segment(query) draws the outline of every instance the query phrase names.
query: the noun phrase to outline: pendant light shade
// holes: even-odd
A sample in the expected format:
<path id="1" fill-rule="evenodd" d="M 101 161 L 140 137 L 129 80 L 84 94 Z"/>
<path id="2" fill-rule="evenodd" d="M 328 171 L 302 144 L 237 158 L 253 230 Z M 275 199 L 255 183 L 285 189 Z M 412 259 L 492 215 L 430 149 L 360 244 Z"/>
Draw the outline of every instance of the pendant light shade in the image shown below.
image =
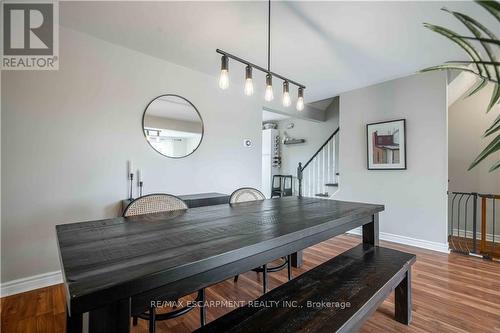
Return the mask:
<path id="1" fill-rule="evenodd" d="M 253 95 L 254 90 L 253 86 L 252 75 L 252 67 L 249 65 L 247 65 L 246 68 L 245 72 L 246 72 L 245 78 L 245 82 L 244 91 L 245 95 L 249 96 Z"/>
<path id="2" fill-rule="evenodd" d="M 303 87 L 299 87 L 298 90 L 298 99 L 296 104 L 296 108 L 298 111 L 302 111 L 304 108 Z"/>
<path id="3" fill-rule="evenodd" d="M 289 92 L 289 85 L 288 81 L 284 81 L 283 84 L 283 98 L 282 103 L 284 107 L 289 107 L 291 104 L 291 100 Z"/>
<path id="4" fill-rule="evenodd" d="M 221 71 L 219 79 L 219 86 L 222 90 L 226 90 L 229 86 L 229 81 L 228 62 L 228 57 L 224 54 L 221 59 Z"/>
<path id="5" fill-rule="evenodd" d="M 265 96 L 265 100 L 269 102 L 273 100 L 274 98 L 273 90 L 272 85 L 272 76 L 269 74 L 267 74 L 266 79 L 266 85 Z"/>

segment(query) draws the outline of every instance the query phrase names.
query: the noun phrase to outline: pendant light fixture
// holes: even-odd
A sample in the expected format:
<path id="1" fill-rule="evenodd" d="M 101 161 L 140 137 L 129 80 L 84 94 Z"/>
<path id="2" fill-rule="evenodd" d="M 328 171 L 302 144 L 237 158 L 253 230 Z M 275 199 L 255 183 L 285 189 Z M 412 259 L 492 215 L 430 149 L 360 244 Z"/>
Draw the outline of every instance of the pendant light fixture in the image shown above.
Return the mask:
<path id="1" fill-rule="evenodd" d="M 249 96 L 253 95 L 254 90 L 253 86 L 252 75 L 252 67 L 248 65 L 246 67 L 245 73 L 246 71 L 245 80 L 245 84 L 244 91 L 245 95 Z"/>
<path id="2" fill-rule="evenodd" d="M 229 86 L 229 75 L 228 66 L 229 62 L 228 61 L 228 57 L 224 54 L 221 59 L 221 71 L 219 79 L 219 86 L 222 90 L 226 90 Z"/>
<path id="3" fill-rule="evenodd" d="M 304 108 L 303 88 L 299 87 L 298 90 L 298 97 L 297 101 L 296 108 L 298 111 L 302 111 Z"/>
<path id="4" fill-rule="evenodd" d="M 272 83 L 272 76 L 269 74 L 267 74 L 266 77 L 266 83 L 265 96 L 265 100 L 269 102 L 273 100 L 274 98 Z"/>
<path id="5" fill-rule="evenodd" d="M 283 98 L 282 102 L 283 106 L 288 107 L 291 105 L 291 100 L 289 92 L 289 85 L 288 81 L 284 81 L 283 84 Z"/>
<path id="6" fill-rule="evenodd" d="M 290 84 L 294 85 L 298 87 L 298 98 L 296 104 L 297 111 L 302 111 L 304 108 L 304 85 L 271 71 L 270 64 L 271 36 L 271 0 L 268 0 L 268 25 L 267 48 L 267 69 L 252 63 L 241 58 L 219 49 L 215 51 L 222 55 L 221 62 L 221 71 L 219 79 L 219 87 L 224 90 L 229 87 L 229 58 L 246 65 L 245 72 L 245 79 L 244 94 L 248 96 L 253 95 L 254 89 L 253 84 L 252 69 L 256 69 L 266 74 L 266 85 L 264 99 L 269 102 L 274 99 L 274 94 L 272 84 L 273 77 L 283 80 L 283 97 L 282 102 L 283 106 L 288 107 L 291 105 L 291 99 L 289 89 Z"/>

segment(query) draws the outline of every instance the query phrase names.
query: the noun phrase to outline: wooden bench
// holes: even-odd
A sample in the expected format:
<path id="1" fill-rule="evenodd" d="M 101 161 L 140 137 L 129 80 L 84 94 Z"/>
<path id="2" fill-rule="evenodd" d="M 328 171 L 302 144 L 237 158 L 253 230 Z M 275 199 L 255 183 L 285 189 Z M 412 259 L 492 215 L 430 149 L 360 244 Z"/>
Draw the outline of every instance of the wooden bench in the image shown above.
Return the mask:
<path id="1" fill-rule="evenodd" d="M 199 329 L 195 332 L 274 332 L 353 332 L 359 329 L 364 322 L 391 293 L 395 289 L 395 320 L 408 325 L 411 320 L 411 266 L 416 260 L 415 255 L 381 247 L 361 244 L 353 248 L 263 295 L 255 301 L 234 310 Z"/>

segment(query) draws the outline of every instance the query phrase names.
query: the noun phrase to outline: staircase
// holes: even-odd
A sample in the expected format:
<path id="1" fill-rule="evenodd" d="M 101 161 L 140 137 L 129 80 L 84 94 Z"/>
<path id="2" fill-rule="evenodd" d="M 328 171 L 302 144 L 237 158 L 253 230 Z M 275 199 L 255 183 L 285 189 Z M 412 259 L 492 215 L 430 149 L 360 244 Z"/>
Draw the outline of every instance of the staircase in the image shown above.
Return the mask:
<path id="1" fill-rule="evenodd" d="M 300 162 L 297 169 L 296 193 L 300 196 L 313 197 L 323 197 L 327 198 L 332 196 L 338 189 L 338 176 L 336 160 L 336 143 L 338 139 L 339 127 L 332 134 L 308 161 L 303 166 Z"/>

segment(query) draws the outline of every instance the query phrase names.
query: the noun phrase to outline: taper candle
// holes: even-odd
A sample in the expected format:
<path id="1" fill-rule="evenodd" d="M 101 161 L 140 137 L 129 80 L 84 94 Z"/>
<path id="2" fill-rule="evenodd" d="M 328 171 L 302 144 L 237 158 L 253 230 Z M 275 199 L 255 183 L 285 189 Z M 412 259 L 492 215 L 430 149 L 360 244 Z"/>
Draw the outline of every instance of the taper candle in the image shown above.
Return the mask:
<path id="1" fill-rule="evenodd" d="M 130 175 L 134 173 L 133 166 L 133 164 L 132 160 L 129 160 L 128 163 L 128 168 L 129 178 L 130 176 Z"/>

